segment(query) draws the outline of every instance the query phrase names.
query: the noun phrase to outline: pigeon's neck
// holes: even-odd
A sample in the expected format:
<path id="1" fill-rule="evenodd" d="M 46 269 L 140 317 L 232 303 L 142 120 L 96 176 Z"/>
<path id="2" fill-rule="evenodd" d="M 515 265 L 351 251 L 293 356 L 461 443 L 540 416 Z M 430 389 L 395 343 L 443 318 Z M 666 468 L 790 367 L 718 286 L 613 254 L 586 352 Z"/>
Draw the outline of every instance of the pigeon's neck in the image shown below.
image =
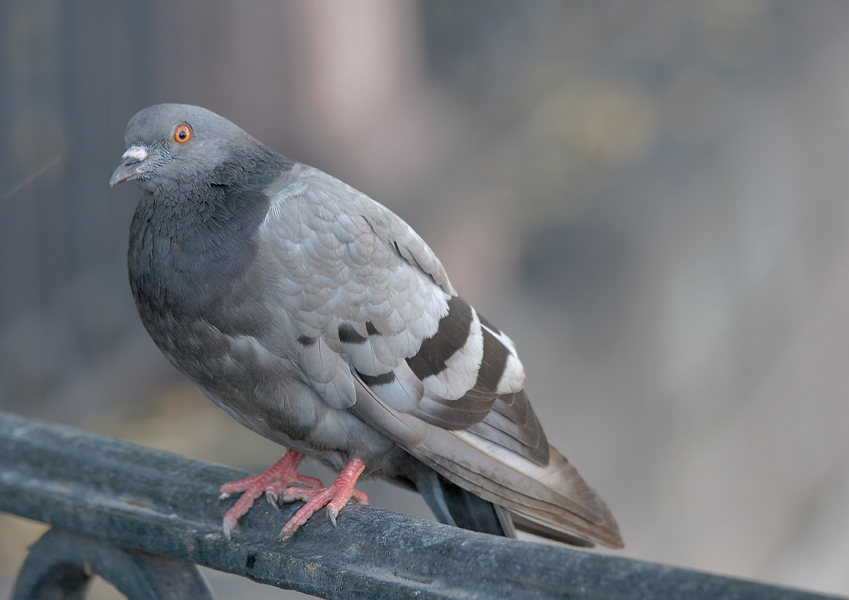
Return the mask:
<path id="1" fill-rule="evenodd" d="M 291 169 L 292 162 L 264 148 L 260 148 L 249 155 L 234 156 L 203 177 L 190 177 L 185 180 L 171 181 L 169 187 L 154 191 L 148 203 L 161 234 L 175 240 L 185 252 L 204 252 L 221 245 L 238 245 L 250 236 L 265 216 L 270 199 L 266 191 L 270 183 L 284 171 Z M 250 165 L 251 169 L 245 169 L 245 165 Z"/>
<path id="2" fill-rule="evenodd" d="M 266 190 L 270 181 L 279 176 L 285 164 L 275 164 L 235 177 L 233 172 L 224 171 L 216 174 L 206 182 L 195 182 L 190 185 L 177 185 L 168 191 L 144 193 L 133 220 L 129 256 L 130 279 L 138 301 L 152 308 L 154 313 L 194 314 L 219 301 L 222 293 L 232 288 L 228 282 L 234 281 L 250 267 L 257 251 L 253 235 L 267 213 L 270 198 Z M 143 281 L 152 281 L 158 294 L 142 299 L 139 294 L 148 295 L 150 290 Z"/>

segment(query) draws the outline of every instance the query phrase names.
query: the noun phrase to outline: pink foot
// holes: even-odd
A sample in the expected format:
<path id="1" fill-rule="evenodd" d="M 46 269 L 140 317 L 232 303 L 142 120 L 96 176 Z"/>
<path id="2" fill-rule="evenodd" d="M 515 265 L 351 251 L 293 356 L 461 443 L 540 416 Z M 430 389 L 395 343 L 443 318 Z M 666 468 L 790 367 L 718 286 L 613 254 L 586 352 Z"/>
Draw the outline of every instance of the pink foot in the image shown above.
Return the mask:
<path id="1" fill-rule="evenodd" d="M 328 516 L 335 527 L 336 517 L 341 509 L 351 500 L 364 504 L 368 503 L 367 495 L 353 486 L 366 467 L 360 458 L 354 458 L 349 461 L 335 481 L 326 487 L 309 489 L 298 487 L 288 487 L 280 501 L 308 500 L 306 504 L 286 523 L 281 532 L 279 539 L 284 540 L 291 536 L 314 514 L 326 505 Z"/>
<path id="2" fill-rule="evenodd" d="M 234 493 L 243 492 L 242 496 L 225 514 L 223 520 L 223 529 L 225 537 L 229 540 L 231 532 L 235 527 L 239 518 L 246 514 L 253 505 L 256 499 L 265 493 L 267 498 L 276 506 L 276 501 L 281 491 L 291 489 L 322 488 L 322 482 L 315 478 L 299 474 L 297 470 L 300 463 L 305 456 L 296 450 L 289 450 L 280 460 L 267 470 L 257 475 L 238 481 L 226 483 L 220 487 L 219 501 L 225 499 Z M 294 485 L 303 487 L 290 487 Z"/>

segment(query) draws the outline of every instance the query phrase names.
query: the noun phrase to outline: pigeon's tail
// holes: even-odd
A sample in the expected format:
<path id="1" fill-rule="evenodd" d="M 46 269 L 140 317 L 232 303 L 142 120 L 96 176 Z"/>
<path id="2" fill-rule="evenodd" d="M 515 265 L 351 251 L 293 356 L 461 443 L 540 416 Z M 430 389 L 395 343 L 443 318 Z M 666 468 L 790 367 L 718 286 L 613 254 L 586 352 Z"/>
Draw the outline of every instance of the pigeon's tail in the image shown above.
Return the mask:
<path id="1" fill-rule="evenodd" d="M 423 468 L 416 476 L 415 486 L 440 522 L 450 525 L 473 531 L 506 537 L 516 537 L 512 519 L 508 511 L 502 507 L 489 502 L 449 481 L 434 471 Z"/>

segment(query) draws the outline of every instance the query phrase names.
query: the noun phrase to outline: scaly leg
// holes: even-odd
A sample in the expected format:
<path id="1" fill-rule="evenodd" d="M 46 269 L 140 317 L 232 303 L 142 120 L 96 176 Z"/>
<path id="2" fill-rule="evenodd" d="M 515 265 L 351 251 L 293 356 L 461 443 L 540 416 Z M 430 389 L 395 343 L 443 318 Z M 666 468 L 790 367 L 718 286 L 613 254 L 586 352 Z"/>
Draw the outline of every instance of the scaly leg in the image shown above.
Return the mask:
<path id="1" fill-rule="evenodd" d="M 348 462 L 334 482 L 325 487 L 308 489 L 300 487 L 290 487 L 286 489 L 281 499 L 282 503 L 297 500 L 306 500 L 307 502 L 286 524 L 282 530 L 279 539 L 286 540 L 315 513 L 323 507 L 327 507 L 328 516 L 335 527 L 337 513 L 351 500 L 364 504 L 368 503 L 367 494 L 353 487 L 366 466 L 360 458 L 356 457 Z"/>
<path id="2" fill-rule="evenodd" d="M 247 513 L 257 499 L 264 493 L 275 506 L 277 497 L 282 490 L 314 488 L 322 488 L 322 482 L 315 478 L 302 475 L 298 473 L 298 466 L 304 457 L 302 453 L 290 449 L 280 460 L 267 470 L 257 475 L 238 481 L 226 483 L 221 486 L 219 500 L 225 499 L 234 493 L 243 492 L 242 496 L 225 514 L 223 520 L 223 529 L 225 537 L 229 540 L 231 532 L 235 527 L 238 519 Z M 289 487 L 294 485 L 303 487 Z"/>

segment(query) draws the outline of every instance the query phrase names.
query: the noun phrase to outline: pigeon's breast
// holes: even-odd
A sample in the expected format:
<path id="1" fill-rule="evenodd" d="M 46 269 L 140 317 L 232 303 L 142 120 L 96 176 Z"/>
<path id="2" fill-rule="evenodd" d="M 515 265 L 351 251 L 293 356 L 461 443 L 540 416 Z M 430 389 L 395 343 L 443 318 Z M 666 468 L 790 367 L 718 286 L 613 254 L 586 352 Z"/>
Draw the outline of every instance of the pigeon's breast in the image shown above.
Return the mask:
<path id="1" fill-rule="evenodd" d="M 172 210 L 154 197 L 143 197 L 137 209 L 131 228 L 128 264 L 130 284 L 142 322 L 157 345 L 180 369 L 188 373 L 194 365 L 220 354 L 221 361 L 226 361 L 225 351 L 231 338 L 258 337 L 262 330 L 274 335 L 286 335 L 286 322 L 272 316 L 263 301 L 262 279 L 258 274 L 256 243 L 252 235 L 261 216 L 246 211 L 240 215 L 225 211 L 217 215 L 185 214 Z M 223 375 L 220 368 L 209 367 L 210 374 Z M 270 323 L 278 331 L 267 331 Z"/>

